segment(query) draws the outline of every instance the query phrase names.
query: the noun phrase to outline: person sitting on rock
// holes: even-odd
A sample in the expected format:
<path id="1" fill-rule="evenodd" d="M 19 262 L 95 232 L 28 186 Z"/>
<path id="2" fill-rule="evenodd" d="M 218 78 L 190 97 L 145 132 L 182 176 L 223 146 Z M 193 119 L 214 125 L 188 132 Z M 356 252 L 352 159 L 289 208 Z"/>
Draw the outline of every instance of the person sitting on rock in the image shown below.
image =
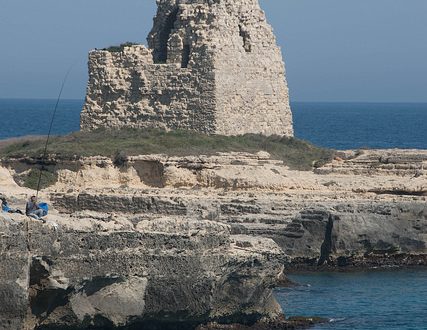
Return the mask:
<path id="1" fill-rule="evenodd" d="M 26 215 L 33 218 L 37 220 L 42 220 L 44 223 L 44 219 L 41 218 L 45 215 L 45 214 L 44 210 L 40 208 L 38 202 L 37 204 L 37 200 L 36 196 L 31 196 L 31 197 L 27 203 L 26 206 Z"/>
<path id="2" fill-rule="evenodd" d="M 9 206 L 6 198 L 5 197 L 1 197 L 0 199 L 1 203 L 1 207 L 3 212 L 12 213 L 16 213 L 23 214 L 23 212 L 22 211 L 18 209 L 14 209 Z"/>

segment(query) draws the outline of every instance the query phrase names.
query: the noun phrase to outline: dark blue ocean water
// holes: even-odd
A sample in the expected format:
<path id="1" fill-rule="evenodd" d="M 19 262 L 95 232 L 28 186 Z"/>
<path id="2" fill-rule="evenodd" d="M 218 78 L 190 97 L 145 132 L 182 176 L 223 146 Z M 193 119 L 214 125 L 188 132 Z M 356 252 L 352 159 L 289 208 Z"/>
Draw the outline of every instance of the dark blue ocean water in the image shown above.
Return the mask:
<path id="1" fill-rule="evenodd" d="M 318 145 L 339 149 L 349 149 L 366 147 L 375 148 L 406 148 L 427 149 L 427 103 L 419 104 L 414 103 L 410 104 L 372 103 L 293 103 L 293 110 L 296 136 Z"/>
<path id="2" fill-rule="evenodd" d="M 321 146 L 339 149 L 348 149 L 364 147 L 379 148 L 408 148 L 427 149 L 427 104 L 351 103 L 292 103 L 296 136 Z M 47 133 L 52 112 L 54 108 L 55 100 L 0 100 L 0 112 L 1 118 L 0 139 L 28 135 L 43 135 Z M 83 104 L 82 100 L 61 100 L 53 127 L 53 134 L 65 134 L 79 129 L 79 115 Z"/>
<path id="3" fill-rule="evenodd" d="M 49 129 L 50 123 L 55 106 L 57 100 L 47 100 L 39 99 L 35 100 L 27 99 L 0 99 L 0 139 L 30 135 L 47 135 Z M 83 104 L 83 100 L 61 100 L 59 104 L 56 116 L 54 121 L 52 133 L 56 135 L 66 134 L 74 131 L 79 130 L 79 117 Z"/>
<path id="4" fill-rule="evenodd" d="M 316 330 L 326 329 L 343 330 L 427 330 L 427 269 L 420 269 L 384 272 L 377 271 L 354 273 L 321 273 L 290 276 L 293 280 L 306 286 L 287 289 L 281 289 L 277 291 L 277 298 L 288 316 L 306 315 L 311 316 L 320 316 L 335 320 L 331 323 L 315 327 Z"/>

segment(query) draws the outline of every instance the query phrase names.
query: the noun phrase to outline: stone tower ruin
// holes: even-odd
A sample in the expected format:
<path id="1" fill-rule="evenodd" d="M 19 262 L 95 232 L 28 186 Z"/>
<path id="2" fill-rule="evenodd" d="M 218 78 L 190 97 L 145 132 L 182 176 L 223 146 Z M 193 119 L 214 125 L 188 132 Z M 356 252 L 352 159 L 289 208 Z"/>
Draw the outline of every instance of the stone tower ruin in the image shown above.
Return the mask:
<path id="1" fill-rule="evenodd" d="M 89 79 L 86 100 L 81 116 L 81 129 L 86 131 L 102 127 L 111 128 L 132 127 L 136 128 L 153 127 L 168 129 L 188 129 L 210 134 L 236 135 L 250 133 L 275 134 L 293 136 L 292 118 L 282 56 L 274 35 L 257 0 L 157 0 L 158 8 L 153 27 L 148 37 L 148 48 L 141 45 L 130 45 L 116 49 L 91 51 L 89 57 Z"/>

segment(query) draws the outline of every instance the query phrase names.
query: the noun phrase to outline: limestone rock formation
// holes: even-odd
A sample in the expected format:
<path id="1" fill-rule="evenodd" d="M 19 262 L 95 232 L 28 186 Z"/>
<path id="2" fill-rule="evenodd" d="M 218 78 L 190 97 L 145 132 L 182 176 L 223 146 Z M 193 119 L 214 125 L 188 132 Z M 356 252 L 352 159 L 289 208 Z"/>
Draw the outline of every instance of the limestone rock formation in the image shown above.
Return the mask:
<path id="1" fill-rule="evenodd" d="M 131 157 L 123 168 L 115 168 L 110 159 L 94 158 L 83 161 L 77 176 L 72 166 L 59 172 L 59 181 L 53 189 L 58 192 L 51 197 L 62 212 L 74 212 L 84 209 L 96 210 L 106 208 L 111 205 L 122 212 L 133 213 L 143 209 L 147 214 L 162 215 L 192 215 L 202 219 L 219 221 L 230 225 L 233 233 L 272 238 L 289 258 L 292 268 L 302 263 L 314 266 L 323 264 L 357 266 L 372 261 L 372 266 L 383 263 L 410 264 L 425 264 L 427 260 L 427 152 L 420 150 L 368 150 L 343 152 L 336 160 L 312 171 L 292 171 L 265 153 L 251 154 L 237 153 L 190 157 L 169 157 L 165 155 L 155 155 Z M 64 194 L 71 185 L 75 189 Z"/>
<path id="2" fill-rule="evenodd" d="M 150 329 L 194 329 L 197 325 L 212 321 L 236 320 L 251 323 L 263 317 L 273 319 L 281 315 L 281 309 L 274 299 L 271 289 L 284 268 L 280 261 L 281 250 L 270 240 L 261 240 L 246 236 L 231 236 L 229 226 L 217 222 L 199 221 L 178 217 L 154 218 L 115 216 L 89 212 L 66 216 L 49 216 L 50 221 L 54 221 L 59 226 L 45 225 L 22 216 L 0 216 L 0 328 L 9 330 L 28 329 L 72 329 L 130 327 Z"/>
<path id="3" fill-rule="evenodd" d="M 92 51 L 89 56 L 89 80 L 86 100 L 81 117 L 81 129 L 91 130 L 101 127 L 115 128 L 126 127 L 156 127 L 168 129 L 188 129 L 206 133 L 214 133 L 226 135 L 236 135 L 249 133 L 275 134 L 293 136 L 292 118 L 282 56 L 274 35 L 257 0 L 159 0 L 153 28 L 148 37 L 148 48 L 141 45 L 127 46 L 118 51 L 100 50 Z"/>
<path id="4" fill-rule="evenodd" d="M 99 157 L 84 158 L 77 161 L 56 160 L 58 183 L 42 191 L 42 197 L 49 200 L 53 208 L 49 216 L 50 223 L 44 225 L 19 215 L 0 214 L 0 329 L 38 329 L 143 326 L 148 329 L 155 325 L 165 329 L 173 322 L 179 322 L 186 330 L 211 321 L 251 324 L 263 319 L 271 320 L 280 317 L 281 310 L 272 296 L 272 288 L 283 273 L 294 268 L 330 266 L 337 267 L 396 265 L 427 265 L 427 150 L 367 150 L 343 152 L 332 162 L 312 171 L 292 171 L 263 151 L 257 154 L 231 153 L 206 156 L 170 157 L 166 155 L 150 155 L 131 157 L 119 167 L 109 158 Z M 18 187 L 12 180 L 34 164 L 26 159 L 7 160 L 0 168 L 0 194 L 5 194 L 16 206 L 30 191 Z"/>

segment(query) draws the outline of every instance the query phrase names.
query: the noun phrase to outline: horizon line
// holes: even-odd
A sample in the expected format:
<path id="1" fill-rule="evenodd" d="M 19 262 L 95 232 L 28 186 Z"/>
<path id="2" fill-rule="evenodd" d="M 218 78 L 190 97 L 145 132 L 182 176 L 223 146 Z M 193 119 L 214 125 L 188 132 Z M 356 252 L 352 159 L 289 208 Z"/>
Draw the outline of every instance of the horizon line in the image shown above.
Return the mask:
<path id="1" fill-rule="evenodd" d="M 331 101 L 325 100 L 320 101 L 312 100 L 291 100 L 290 103 L 324 103 L 328 104 L 335 103 L 356 103 L 363 104 L 361 103 L 370 104 L 427 104 L 427 100 L 423 101 L 378 101 L 372 100 L 373 101 L 352 100 L 329 100 Z M 5 97 L 0 97 L 0 100 L 25 100 L 32 101 L 30 100 L 39 101 L 56 101 L 56 98 L 32 97 L 26 97 L 22 98 L 14 97 L 9 98 Z M 79 101 L 84 102 L 86 98 L 63 98 L 59 101 Z"/>

